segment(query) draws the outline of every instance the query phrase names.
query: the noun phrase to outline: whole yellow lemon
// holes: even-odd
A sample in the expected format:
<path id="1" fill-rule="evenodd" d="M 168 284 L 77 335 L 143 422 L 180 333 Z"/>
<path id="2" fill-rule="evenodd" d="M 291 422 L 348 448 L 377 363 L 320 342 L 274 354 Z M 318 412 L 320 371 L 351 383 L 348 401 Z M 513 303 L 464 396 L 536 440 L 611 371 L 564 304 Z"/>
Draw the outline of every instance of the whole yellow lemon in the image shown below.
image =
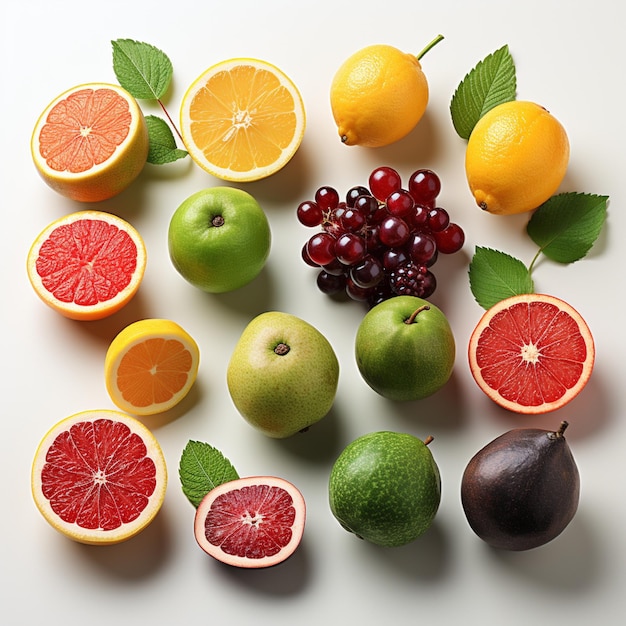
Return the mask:
<path id="1" fill-rule="evenodd" d="M 569 160 L 570 148 L 567 134 L 560 122 L 542 106 L 528 101 L 511 101 L 496 106 L 487 112 L 476 124 L 469 138 L 466 150 L 465 165 L 467 181 L 478 206 L 489 213 L 498 214 L 515 214 L 534 210 L 550 198 L 557 190 L 565 176 Z"/>
<path id="2" fill-rule="evenodd" d="M 330 91 L 331 110 L 343 144 L 370 147 L 381 147 L 399 140 L 413 130 L 425 112 L 429 97 L 428 82 L 422 70 L 419 59 L 443 37 L 438 36 L 417 56 L 402 51 L 390 45 L 378 44 L 365 47 L 351 56 L 340 66 L 333 79 Z"/>

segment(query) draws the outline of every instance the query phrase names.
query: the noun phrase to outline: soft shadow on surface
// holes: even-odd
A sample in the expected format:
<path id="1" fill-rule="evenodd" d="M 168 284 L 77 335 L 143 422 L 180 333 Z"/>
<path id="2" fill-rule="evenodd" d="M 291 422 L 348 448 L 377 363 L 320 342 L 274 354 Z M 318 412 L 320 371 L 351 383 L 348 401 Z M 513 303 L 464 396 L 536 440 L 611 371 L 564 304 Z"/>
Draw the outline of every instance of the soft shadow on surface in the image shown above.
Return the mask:
<path id="1" fill-rule="evenodd" d="M 554 591 L 578 593 L 599 584 L 602 577 L 602 565 L 604 557 L 600 550 L 599 543 L 594 535 L 592 521 L 583 511 L 579 510 L 570 524 L 562 534 L 551 542 L 532 550 L 516 552 L 494 549 L 485 544 L 485 549 L 489 551 L 495 565 L 502 567 L 510 574 L 515 574 L 522 578 L 525 584 L 533 584 L 541 588 L 550 589 Z"/>
<path id="2" fill-rule="evenodd" d="M 209 556 L 207 565 L 210 569 L 218 571 L 219 575 L 227 576 L 233 584 L 237 584 L 247 590 L 278 597 L 295 595 L 305 592 L 311 576 L 311 561 L 305 535 L 295 552 L 286 560 L 272 567 L 256 569 L 239 568 L 219 562 Z"/>
<path id="3" fill-rule="evenodd" d="M 395 547 L 382 547 L 354 537 L 354 541 L 361 541 L 380 565 L 389 568 L 389 575 L 400 576 L 422 582 L 433 582 L 443 579 L 449 570 L 451 561 L 453 557 L 449 539 L 439 521 L 435 519 L 432 526 L 421 536 L 407 545 Z"/>
<path id="4" fill-rule="evenodd" d="M 85 560 L 89 559 L 97 566 L 100 572 L 106 572 L 113 577 L 130 581 L 144 579 L 154 575 L 161 568 L 166 566 L 172 548 L 170 524 L 164 506 L 148 527 L 132 538 L 119 544 L 107 546 L 75 544 L 76 550 L 80 551 Z"/>

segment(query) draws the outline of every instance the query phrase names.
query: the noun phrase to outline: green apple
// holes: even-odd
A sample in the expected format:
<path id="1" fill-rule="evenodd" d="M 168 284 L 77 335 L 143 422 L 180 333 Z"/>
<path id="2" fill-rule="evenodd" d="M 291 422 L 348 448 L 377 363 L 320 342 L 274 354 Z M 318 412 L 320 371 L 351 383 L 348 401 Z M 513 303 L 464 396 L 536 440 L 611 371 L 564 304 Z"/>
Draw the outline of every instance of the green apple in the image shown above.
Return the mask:
<path id="1" fill-rule="evenodd" d="M 267 216 L 253 196 L 243 190 L 227 187 L 213 187 L 195 193 L 182 202 L 173 215 L 169 224 L 168 239 L 169 254 L 174 267 L 189 283 L 202 290 L 213 293 L 233 291 L 249 283 L 261 272 L 269 255 L 271 243 L 271 233 Z"/>
<path id="2" fill-rule="evenodd" d="M 444 386 L 451 376 L 455 359 L 455 341 L 449 322 L 441 310 L 427 301 L 413 296 L 398 296 L 381 302 L 366 313 L 358 328 L 355 341 L 355 355 L 358 368 L 363 378 L 370 387 L 384 397 L 394 400 L 404 401 L 421 399 L 434 393 Z"/>
<path id="3" fill-rule="evenodd" d="M 439 469 L 428 446 L 432 436 L 423 441 L 410 434 L 387 431 L 380 431 L 366 434 L 356 439 L 343 450 L 332 467 L 329 482 L 329 500 L 331 511 L 343 528 L 361 538 L 375 544 L 385 546 L 401 546 L 413 541 L 430 528 L 440 505 L 441 495 L 441 481 Z"/>
<path id="4" fill-rule="evenodd" d="M 258 315 L 246 326 L 235 347 L 227 368 L 227 386 L 236 408 L 249 423 L 267 436 L 275 438 L 286 438 L 306 429 L 326 416 L 334 401 L 338 384 L 339 366 L 336 355 L 329 341 L 312 325 L 296 316 L 282 312 L 270 311 Z"/>

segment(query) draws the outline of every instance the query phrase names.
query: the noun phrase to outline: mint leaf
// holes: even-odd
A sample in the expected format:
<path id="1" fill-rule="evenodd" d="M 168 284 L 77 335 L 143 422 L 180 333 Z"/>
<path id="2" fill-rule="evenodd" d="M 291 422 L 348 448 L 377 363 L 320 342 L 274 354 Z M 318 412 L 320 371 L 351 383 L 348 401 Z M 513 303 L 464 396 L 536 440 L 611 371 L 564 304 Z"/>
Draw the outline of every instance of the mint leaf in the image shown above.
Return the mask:
<path id="1" fill-rule="evenodd" d="M 183 450 L 179 464 L 179 477 L 181 481 L 183 492 L 190 502 L 197 508 L 204 496 L 211 490 L 221 484 L 239 478 L 237 472 L 228 460 L 223 456 L 221 452 L 207 443 L 190 440 Z"/>
<path id="2" fill-rule="evenodd" d="M 154 115 L 147 115 L 145 118 L 149 135 L 149 151 L 147 159 L 148 163 L 159 165 L 173 162 L 187 156 L 189 152 L 177 148 L 174 136 L 166 121 Z"/>
<path id="3" fill-rule="evenodd" d="M 168 57 L 159 49 L 149 44 L 128 39 L 119 39 L 112 42 L 113 52 L 113 68 L 116 76 L 121 86 L 137 99 L 158 100 L 164 96 L 171 82 L 173 71 L 172 65 Z"/>
<path id="4" fill-rule="evenodd" d="M 498 302 L 510 296 L 534 292 L 534 285 L 530 272 L 521 261 L 503 252 L 483 247 L 477 247 L 469 267 L 470 288 L 476 300 L 484 309 L 488 309 Z"/>
<path id="5" fill-rule="evenodd" d="M 584 257 L 593 245 L 600 233 L 605 221 L 608 196 L 571 192 L 554 195 L 534 212 L 527 225 L 527 233 L 536 244 L 540 247 L 540 251 L 552 260 L 561 263 L 572 263 Z"/>
<path id="6" fill-rule="evenodd" d="M 453 95 L 450 106 L 453 125 L 457 133 L 461 138 L 468 139 L 474 127 L 480 118 L 494 106 L 516 99 L 516 73 L 515 66 L 507 44 L 488 56 L 477 64 L 463 79 Z"/>

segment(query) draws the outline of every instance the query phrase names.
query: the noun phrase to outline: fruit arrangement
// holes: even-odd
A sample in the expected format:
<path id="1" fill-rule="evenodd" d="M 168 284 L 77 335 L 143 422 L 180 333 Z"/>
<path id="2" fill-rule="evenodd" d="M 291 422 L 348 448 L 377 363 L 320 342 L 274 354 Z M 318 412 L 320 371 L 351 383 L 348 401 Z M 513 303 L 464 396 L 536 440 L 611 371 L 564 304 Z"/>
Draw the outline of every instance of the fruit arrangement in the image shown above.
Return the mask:
<path id="1" fill-rule="evenodd" d="M 592 334 L 580 313 L 555 296 L 536 293 L 531 275 L 540 254 L 563 264 L 584 258 L 603 226 L 607 197 L 576 193 L 558 194 L 570 157 L 567 135 L 555 117 L 537 104 L 516 100 L 513 65 L 506 46 L 481 62 L 463 80 L 450 102 L 453 126 L 467 142 L 465 169 L 469 189 L 480 209 L 498 216 L 533 211 L 526 232 L 540 248 L 529 266 L 499 251 L 477 247 L 468 269 L 471 291 L 485 311 L 468 342 L 469 369 L 479 388 L 495 403 L 516 414 L 549 413 L 567 405 L 587 384 L 596 359 Z M 223 181 L 250 182 L 268 177 L 286 166 L 301 144 L 305 123 L 304 104 L 294 82 L 273 64 L 253 59 L 231 59 L 210 67 L 187 89 L 181 105 L 182 150 L 164 120 L 142 114 L 134 98 L 161 98 L 171 81 L 171 62 L 159 49 L 127 39 L 113 42 L 114 69 L 122 87 L 94 84 L 68 90 L 51 103 L 36 124 L 31 145 L 35 167 L 53 189 L 77 201 L 92 202 L 123 192 L 147 162 L 162 165 L 186 157 Z M 445 389 L 455 367 L 457 342 L 445 312 L 429 301 L 438 286 L 432 269 L 440 254 L 457 254 L 465 244 L 464 230 L 439 203 L 442 181 L 432 169 L 420 166 L 405 181 L 395 168 L 382 164 L 343 194 L 331 186 L 320 187 L 294 211 L 301 226 L 317 229 L 302 246 L 301 259 L 316 270 L 316 287 L 326 295 L 342 294 L 369 307 L 355 333 L 354 360 L 366 385 L 387 401 L 416 402 Z M 167 412 L 182 402 L 197 379 L 201 346 L 173 319 L 145 319 L 132 322 L 113 339 L 103 359 L 106 389 L 120 411 L 89 411 L 64 419 L 46 434 L 36 452 L 31 477 L 33 499 L 46 521 L 69 538 L 88 543 L 115 543 L 134 536 L 152 520 L 162 505 L 167 476 L 163 454 L 153 434 L 133 416 Z M 462 507 L 471 529 L 486 543 L 509 550 L 534 549 L 556 538 L 575 516 L 579 495 L 579 472 L 564 437 L 567 421 L 557 429 L 518 428 L 498 437 L 469 460 L 461 485 Z M 326 337 L 307 321 L 283 311 L 267 311 L 250 320 L 233 348 L 225 379 L 235 409 L 247 423 L 269 438 L 284 439 L 308 430 L 329 414 L 337 396 L 341 360 Z M 228 460 L 210 444 L 190 440 L 179 461 L 181 488 L 195 509 L 193 531 L 199 547 L 217 560 L 242 568 L 263 568 L 279 564 L 293 554 L 303 537 L 306 513 L 304 497 L 294 484 L 280 476 L 240 477 Z M 431 450 L 432 439 L 384 430 L 357 437 L 337 456 L 328 478 L 329 506 L 340 525 L 358 537 L 380 546 L 401 546 L 416 540 L 430 529 L 441 502 L 442 479 Z M 140 233 L 121 218 L 98 211 L 80 211 L 51 223 L 36 239 L 27 256 L 28 277 L 37 295 L 54 310 L 76 320 L 95 320 L 117 313 L 139 289 L 147 259 Z M 207 293 L 241 290 L 260 276 L 269 255 L 272 239 L 270 221 L 256 198 L 241 189 L 216 185 L 191 195 L 173 212 L 167 235 L 169 259 L 184 280 Z M 428 85 L 418 58 L 386 45 L 361 49 L 340 68 L 331 84 L 331 107 L 343 144 L 376 147 L 400 141 L 418 124 L 428 104 Z M 367 104 L 355 106 L 354 88 L 369 62 L 397 70 L 391 90 L 377 74 L 359 92 Z M 496 94 L 488 89 L 494 67 L 506 73 Z M 76 157 L 66 150 L 68 126 L 78 139 Z M 89 146 L 101 145 L 99 160 L 85 159 Z M 152 76 L 144 91 L 137 86 L 138 77 Z M 407 110 L 407 93 L 420 105 Z M 528 183 L 540 171 L 540 184 Z"/>

